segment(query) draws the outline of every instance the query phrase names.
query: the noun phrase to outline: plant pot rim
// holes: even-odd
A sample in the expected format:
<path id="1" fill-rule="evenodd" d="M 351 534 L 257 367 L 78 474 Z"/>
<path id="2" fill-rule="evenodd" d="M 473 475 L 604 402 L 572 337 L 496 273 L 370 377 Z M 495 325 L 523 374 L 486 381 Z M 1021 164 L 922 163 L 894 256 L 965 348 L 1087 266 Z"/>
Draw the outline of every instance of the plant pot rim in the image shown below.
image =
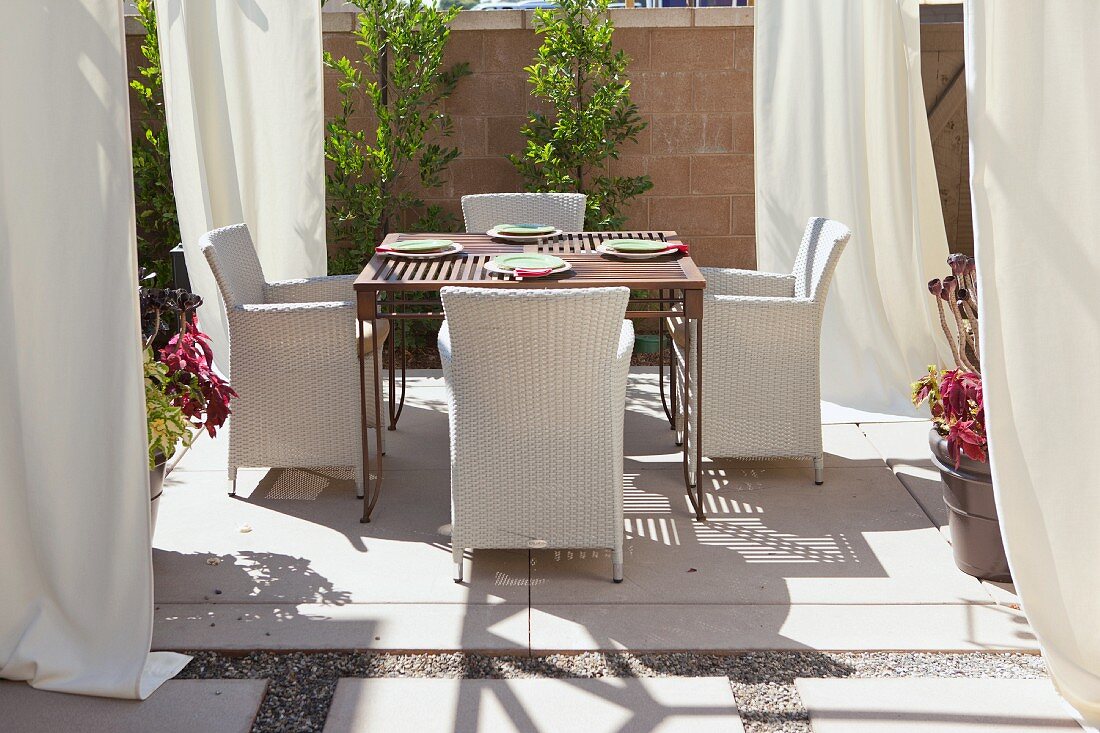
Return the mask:
<path id="1" fill-rule="evenodd" d="M 957 468 L 948 450 L 946 436 L 941 435 L 936 427 L 931 427 L 929 434 L 929 444 L 931 449 L 933 463 L 940 471 L 973 481 L 988 483 L 992 482 L 990 466 L 988 462 L 979 462 L 962 455 Z"/>

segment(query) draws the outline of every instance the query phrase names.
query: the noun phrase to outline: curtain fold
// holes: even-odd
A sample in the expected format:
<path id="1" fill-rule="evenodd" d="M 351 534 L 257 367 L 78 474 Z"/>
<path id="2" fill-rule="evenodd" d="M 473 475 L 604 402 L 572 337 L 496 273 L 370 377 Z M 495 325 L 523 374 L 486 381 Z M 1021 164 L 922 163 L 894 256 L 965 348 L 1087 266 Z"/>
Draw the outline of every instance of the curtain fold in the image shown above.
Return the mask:
<path id="1" fill-rule="evenodd" d="M 822 399 L 859 410 L 899 415 L 916 415 L 909 401 L 909 386 L 932 362 L 946 363 L 950 355 L 939 329 L 934 303 L 924 284 L 943 270 L 948 252 L 924 103 L 921 78 L 919 8 L 917 0 L 759 0 L 756 7 L 754 94 L 758 268 L 765 271 L 788 272 L 794 261 L 806 219 L 822 215 L 848 224 L 854 234 L 839 264 L 828 299 L 822 332 Z"/>
<path id="2" fill-rule="evenodd" d="M 114 0 L 25 0 L 0 3 L 0 616 L 0 677 L 26 681 L 41 689 L 123 698 L 144 698 L 189 661 L 179 654 L 149 653 L 152 630 L 152 572 L 145 411 L 136 284 L 137 270 L 129 110 L 121 5 Z"/>
<path id="3" fill-rule="evenodd" d="M 324 106 L 322 81 L 320 3 L 253 0 L 242 2 L 156 0 L 173 182 L 191 288 L 205 299 L 198 316 L 204 331 L 211 335 L 218 367 L 229 373 L 228 332 L 223 307 L 212 273 L 198 249 L 198 237 L 214 228 L 244 222 L 249 225 L 266 277 L 273 280 L 326 275 L 324 151 Z"/>
<path id="4" fill-rule="evenodd" d="M 966 71 L 971 163 L 971 184 L 979 285 L 981 358 L 992 473 L 1004 541 L 1017 591 L 1059 690 L 1092 725 L 1100 724 L 1100 504 L 1094 453 L 1100 442 L 1100 290 L 1100 91 L 1096 83 L 1100 60 L 1100 4 L 1092 0 L 1061 0 L 1040 5 L 1021 2 L 970 0 L 966 18 Z"/>

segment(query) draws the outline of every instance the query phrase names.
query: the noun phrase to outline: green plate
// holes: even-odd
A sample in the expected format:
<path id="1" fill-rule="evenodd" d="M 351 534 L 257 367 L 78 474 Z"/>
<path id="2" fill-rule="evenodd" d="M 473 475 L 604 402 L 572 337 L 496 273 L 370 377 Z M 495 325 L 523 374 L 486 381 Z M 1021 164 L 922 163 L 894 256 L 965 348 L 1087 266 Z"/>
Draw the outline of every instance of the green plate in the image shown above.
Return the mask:
<path id="1" fill-rule="evenodd" d="M 649 253 L 662 251 L 668 248 L 668 243 L 659 241 L 634 239 L 618 239 L 614 240 L 608 240 L 604 243 L 607 247 L 616 251 L 627 253 Z"/>
<path id="2" fill-rule="evenodd" d="M 547 268 L 556 269 L 566 264 L 564 260 L 554 256 L 542 254 L 522 254 L 518 253 L 498 256 L 491 261 L 498 267 L 505 270 L 513 270 L 519 268 Z"/>
<path id="3" fill-rule="evenodd" d="M 499 224 L 493 229 L 499 234 L 514 236 L 535 236 L 549 234 L 555 231 L 555 227 L 547 225 L 533 224 Z"/>
<path id="4" fill-rule="evenodd" d="M 455 246 L 454 242 L 450 240 L 410 240 L 389 245 L 391 249 L 398 252 L 413 253 L 427 253 L 434 252 L 451 248 Z"/>

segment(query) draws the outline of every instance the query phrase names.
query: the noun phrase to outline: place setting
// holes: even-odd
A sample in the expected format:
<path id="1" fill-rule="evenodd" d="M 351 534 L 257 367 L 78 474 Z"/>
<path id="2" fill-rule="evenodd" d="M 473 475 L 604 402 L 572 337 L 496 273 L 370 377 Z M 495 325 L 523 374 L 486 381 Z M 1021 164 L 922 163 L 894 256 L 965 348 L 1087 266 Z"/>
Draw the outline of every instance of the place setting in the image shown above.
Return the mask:
<path id="1" fill-rule="evenodd" d="M 512 224 L 497 224 L 486 232 L 492 238 L 516 244 L 529 244 L 538 243 L 546 239 L 562 235 L 562 230 L 550 225 L 528 223 Z"/>
<path id="2" fill-rule="evenodd" d="M 572 264 L 558 257 L 552 255 L 535 253 L 511 254 L 499 255 L 488 261 L 485 265 L 486 270 L 495 274 L 511 276 L 518 280 L 544 277 L 562 273 L 572 270 Z"/>
<path id="3" fill-rule="evenodd" d="M 682 243 L 657 240 L 637 239 L 611 239 L 603 242 L 596 247 L 595 251 L 600 254 L 621 259 L 632 260 L 645 260 L 680 253 L 687 254 L 688 246 Z"/>
<path id="4" fill-rule="evenodd" d="M 375 251 L 383 256 L 410 259 L 434 259 L 457 254 L 463 251 L 462 245 L 451 240 L 443 239 L 421 239 L 419 240 L 408 240 L 391 244 L 378 246 Z"/>

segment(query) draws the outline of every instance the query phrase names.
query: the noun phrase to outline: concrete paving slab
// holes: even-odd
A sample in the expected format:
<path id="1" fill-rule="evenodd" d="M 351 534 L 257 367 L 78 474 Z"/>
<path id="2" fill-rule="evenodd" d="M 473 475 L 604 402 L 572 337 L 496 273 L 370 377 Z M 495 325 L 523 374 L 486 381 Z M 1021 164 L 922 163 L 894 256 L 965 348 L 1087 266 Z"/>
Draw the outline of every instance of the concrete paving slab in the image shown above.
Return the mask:
<path id="1" fill-rule="evenodd" d="M 926 420 L 919 422 L 860 424 L 860 428 L 898 478 L 946 539 L 950 541 L 947 509 L 943 502 L 939 474 L 932 463 L 928 443 L 928 433 L 932 424 Z"/>
<path id="2" fill-rule="evenodd" d="M 991 603 L 990 597 L 976 580 L 956 570 L 949 549 L 907 492 L 886 467 L 879 469 L 835 468 L 824 487 L 805 482 L 800 471 L 789 469 L 718 470 L 706 475 L 708 520 L 699 524 L 689 512 L 680 471 L 648 471 L 627 474 L 624 500 L 627 534 L 624 565 L 625 583 L 610 583 L 611 563 L 609 551 L 544 550 L 532 551 L 531 594 L 533 604 L 648 604 L 656 602 L 733 604 L 852 604 Z"/>
<path id="3" fill-rule="evenodd" d="M 976 679 L 954 678 L 896 678 L 892 679 L 798 679 L 795 684 L 804 705 L 809 711 L 812 727 L 815 733 L 938 733 L 942 731 L 969 731 L 985 733 L 1036 733 L 1059 730 L 1082 731 L 1081 727 L 1072 718 L 1049 680 Z"/>
<path id="4" fill-rule="evenodd" d="M 1008 606 L 1014 608 L 1020 608 L 1020 600 L 1012 583 L 1004 583 L 985 580 L 981 581 L 983 587 L 986 591 L 997 604 Z"/>
<path id="5" fill-rule="evenodd" d="M 945 540 L 950 543 L 950 530 L 948 524 L 949 512 L 943 500 L 942 486 L 938 470 L 919 466 L 899 465 L 893 469 L 898 479 L 924 512 L 929 519 L 940 531 Z"/>
<path id="6" fill-rule="evenodd" d="M 529 646 L 529 612 L 527 604 L 355 604 L 341 605 L 303 604 L 156 604 L 154 612 L 153 648 L 157 650 L 342 650 L 443 651 L 473 650 L 503 653 L 525 653 Z"/>
<path id="7" fill-rule="evenodd" d="M 888 465 L 892 467 L 903 465 L 928 468 L 932 467 L 928 442 L 928 435 L 932 422 L 924 420 L 915 422 L 875 423 L 864 423 L 859 426 L 862 431 Z"/>
<path id="8" fill-rule="evenodd" d="M 612 650 L 665 651 L 815 650 L 820 651 L 1038 651 L 1038 644 L 1021 612 L 997 605 L 721 605 L 711 604 L 555 605 L 535 604 L 531 611 L 531 645 L 533 652 Z"/>
<path id="9" fill-rule="evenodd" d="M 0 728 L 7 733 L 40 733 L 44 731 L 76 731 L 86 733 L 249 733 L 267 687 L 267 680 L 169 680 L 144 701 L 107 699 L 37 690 L 23 683 L 0 682 Z"/>
<path id="10" fill-rule="evenodd" d="M 583 730 L 587 733 L 699 733 L 744 731 L 728 679 L 722 677 L 699 678 L 508 679 L 340 679 L 324 729 L 325 733 L 366 733 L 376 731 L 416 731 L 420 733 L 506 733 L 511 732 L 570 733 Z"/>

